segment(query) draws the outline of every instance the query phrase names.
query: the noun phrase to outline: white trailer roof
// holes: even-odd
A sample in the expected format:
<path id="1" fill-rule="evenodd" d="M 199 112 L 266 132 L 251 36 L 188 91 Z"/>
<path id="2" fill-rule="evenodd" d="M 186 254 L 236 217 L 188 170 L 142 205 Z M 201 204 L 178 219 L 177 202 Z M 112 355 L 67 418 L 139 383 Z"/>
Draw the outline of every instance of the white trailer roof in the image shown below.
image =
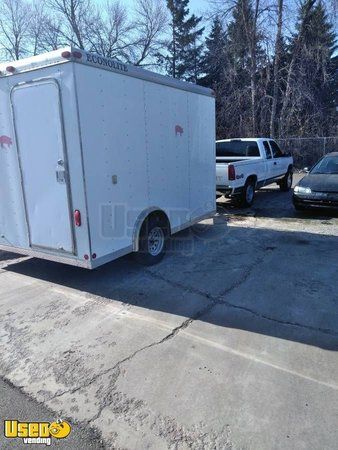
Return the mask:
<path id="1" fill-rule="evenodd" d="M 214 96 L 214 92 L 210 89 L 191 83 L 182 81 L 146 70 L 139 67 L 124 63 L 70 46 L 54 51 L 8 63 L 0 63 L 0 77 L 14 76 L 20 73 L 37 70 L 44 67 L 72 62 L 88 65 L 96 68 L 126 75 L 183 90 L 209 96 Z"/>

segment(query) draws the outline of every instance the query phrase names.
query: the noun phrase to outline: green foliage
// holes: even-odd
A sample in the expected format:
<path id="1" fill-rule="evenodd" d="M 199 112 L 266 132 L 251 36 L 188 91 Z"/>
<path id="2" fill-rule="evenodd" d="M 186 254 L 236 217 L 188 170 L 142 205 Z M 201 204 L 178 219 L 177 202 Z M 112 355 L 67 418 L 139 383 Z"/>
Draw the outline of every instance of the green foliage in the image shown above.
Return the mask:
<path id="1" fill-rule="evenodd" d="M 171 15 L 170 28 L 170 38 L 167 45 L 166 52 L 159 55 L 159 60 L 163 63 L 168 74 L 175 78 L 196 82 L 199 76 L 201 69 L 201 57 L 203 45 L 200 41 L 204 28 L 200 26 L 201 17 L 197 17 L 193 14 L 189 16 L 189 0 L 167 0 L 167 5 Z"/>

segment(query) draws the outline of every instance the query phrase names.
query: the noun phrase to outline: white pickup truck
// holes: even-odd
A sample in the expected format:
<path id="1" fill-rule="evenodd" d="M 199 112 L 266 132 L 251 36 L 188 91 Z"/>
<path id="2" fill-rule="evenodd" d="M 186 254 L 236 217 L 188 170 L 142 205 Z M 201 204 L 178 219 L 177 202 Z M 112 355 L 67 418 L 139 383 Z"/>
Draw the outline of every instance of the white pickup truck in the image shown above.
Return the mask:
<path id="1" fill-rule="evenodd" d="M 282 191 L 289 191 L 292 186 L 293 176 L 293 159 L 290 154 L 283 153 L 278 145 L 274 140 L 267 138 L 245 138 L 241 139 L 234 139 L 220 140 L 216 142 L 216 196 L 219 197 L 223 195 L 235 199 L 243 206 L 248 207 L 252 205 L 254 200 L 256 190 L 262 187 L 273 183 L 277 183 Z"/>

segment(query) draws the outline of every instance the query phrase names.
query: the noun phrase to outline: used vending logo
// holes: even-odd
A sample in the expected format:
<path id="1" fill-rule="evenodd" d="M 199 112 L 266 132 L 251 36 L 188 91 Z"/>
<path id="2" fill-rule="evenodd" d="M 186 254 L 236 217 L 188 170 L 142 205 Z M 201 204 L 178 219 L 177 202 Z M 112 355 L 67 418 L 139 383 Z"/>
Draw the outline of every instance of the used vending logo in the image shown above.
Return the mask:
<path id="1" fill-rule="evenodd" d="M 1 135 L 3 136 L 0 136 L 0 144 L 1 148 L 5 148 L 5 144 L 8 148 L 12 145 L 12 139 L 9 137 L 5 135 Z"/>
<path id="2" fill-rule="evenodd" d="M 71 431 L 71 427 L 68 422 L 61 420 L 54 422 L 21 422 L 17 420 L 5 420 L 4 425 L 4 434 L 7 439 L 22 439 L 24 444 L 43 444 L 47 446 L 51 445 L 52 438 L 61 439 L 67 438 Z"/>

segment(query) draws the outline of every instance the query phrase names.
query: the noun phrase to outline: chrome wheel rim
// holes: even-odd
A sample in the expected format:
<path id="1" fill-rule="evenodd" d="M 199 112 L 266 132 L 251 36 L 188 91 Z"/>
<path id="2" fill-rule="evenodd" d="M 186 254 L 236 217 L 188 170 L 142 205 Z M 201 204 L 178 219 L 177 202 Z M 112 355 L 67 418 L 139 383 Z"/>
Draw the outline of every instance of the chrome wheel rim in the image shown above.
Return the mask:
<path id="1" fill-rule="evenodd" d="M 247 203 L 251 203 L 253 199 L 254 193 L 254 186 L 250 184 L 250 185 L 247 186 L 246 193 L 246 199 Z"/>
<path id="2" fill-rule="evenodd" d="M 164 248 L 165 238 L 163 230 L 159 227 L 156 227 L 151 230 L 150 231 L 148 237 L 148 249 L 149 253 L 153 256 L 156 256 L 160 254 Z"/>

